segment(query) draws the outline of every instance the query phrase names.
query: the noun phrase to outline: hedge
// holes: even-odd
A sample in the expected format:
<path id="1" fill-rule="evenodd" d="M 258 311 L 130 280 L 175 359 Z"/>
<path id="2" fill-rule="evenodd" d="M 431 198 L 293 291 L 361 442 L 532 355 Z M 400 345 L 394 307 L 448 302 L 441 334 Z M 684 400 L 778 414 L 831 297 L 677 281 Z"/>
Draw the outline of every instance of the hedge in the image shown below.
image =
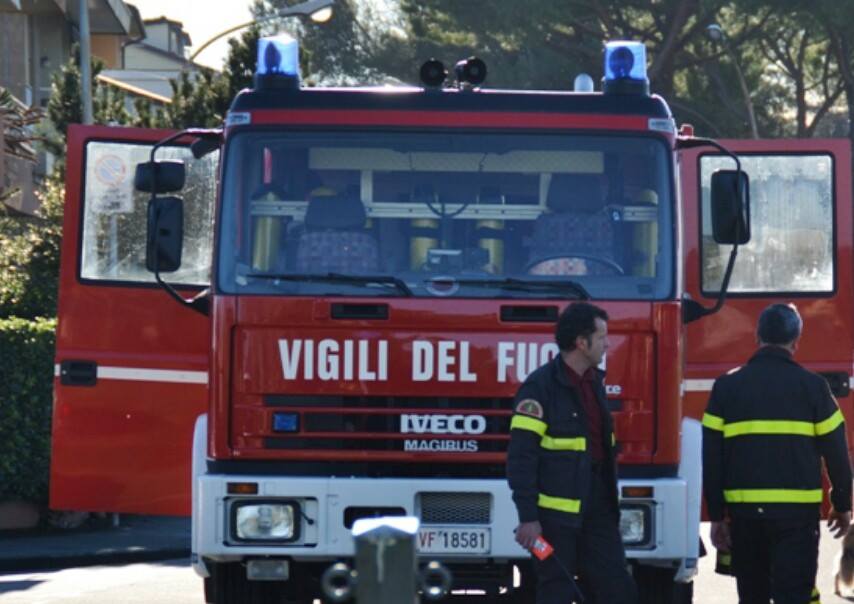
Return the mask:
<path id="1" fill-rule="evenodd" d="M 25 319 L 11 317 L 0 320 L 0 501 L 8 499 L 22 499 L 41 504 L 47 504 L 48 492 L 50 451 L 50 435 L 53 381 L 53 364 L 56 320 L 52 318 Z"/>

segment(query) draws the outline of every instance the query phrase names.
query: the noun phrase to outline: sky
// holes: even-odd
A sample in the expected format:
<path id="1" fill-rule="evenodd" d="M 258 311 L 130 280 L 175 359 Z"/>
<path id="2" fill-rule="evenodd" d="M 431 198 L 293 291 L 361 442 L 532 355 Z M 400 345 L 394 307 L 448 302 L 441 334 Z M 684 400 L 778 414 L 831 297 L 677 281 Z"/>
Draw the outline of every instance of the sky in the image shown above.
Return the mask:
<path id="1" fill-rule="evenodd" d="M 252 17 L 249 10 L 253 0 L 127 0 L 127 2 L 136 6 L 145 20 L 164 16 L 172 20 L 182 22 L 185 30 L 190 36 L 194 46 L 189 49 L 191 53 L 217 34 L 234 26 L 250 21 Z M 225 36 L 204 50 L 194 61 L 220 70 L 228 50 L 227 40 L 229 36 Z M 231 36 L 240 35 L 240 30 Z"/>

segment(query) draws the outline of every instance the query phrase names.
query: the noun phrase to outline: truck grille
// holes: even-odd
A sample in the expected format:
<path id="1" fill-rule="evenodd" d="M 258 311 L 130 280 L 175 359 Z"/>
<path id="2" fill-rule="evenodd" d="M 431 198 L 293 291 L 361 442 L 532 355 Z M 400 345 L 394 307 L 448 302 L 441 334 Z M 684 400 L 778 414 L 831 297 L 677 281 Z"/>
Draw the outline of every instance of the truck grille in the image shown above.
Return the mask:
<path id="1" fill-rule="evenodd" d="M 272 413 L 296 413 L 299 417 L 299 431 L 292 433 L 267 433 L 264 438 L 264 448 L 273 450 L 342 452 L 359 453 L 403 454 L 416 461 L 411 457 L 428 454 L 463 454 L 472 461 L 494 463 L 506 451 L 512 408 L 512 398 L 387 397 L 297 396 L 270 395 L 264 397 L 264 406 Z"/>
<path id="2" fill-rule="evenodd" d="M 421 522 L 425 524 L 461 524 L 484 525 L 491 524 L 491 497 L 489 493 L 441 492 L 419 493 L 417 503 L 420 510 Z"/>

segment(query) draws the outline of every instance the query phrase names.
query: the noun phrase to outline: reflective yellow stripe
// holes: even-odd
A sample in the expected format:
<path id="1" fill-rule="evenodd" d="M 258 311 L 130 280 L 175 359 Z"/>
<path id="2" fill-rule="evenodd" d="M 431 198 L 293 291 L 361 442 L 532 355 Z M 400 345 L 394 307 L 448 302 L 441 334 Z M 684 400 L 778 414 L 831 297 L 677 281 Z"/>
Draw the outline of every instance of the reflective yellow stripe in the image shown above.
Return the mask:
<path id="1" fill-rule="evenodd" d="M 729 503 L 821 503 L 822 499 L 822 489 L 740 489 L 738 490 L 724 490 L 724 498 Z"/>
<path id="2" fill-rule="evenodd" d="M 546 435 L 541 439 L 541 447 L 546 449 L 553 450 L 580 451 L 586 450 L 586 441 L 585 437 L 564 438 L 557 438 Z"/>
<path id="3" fill-rule="evenodd" d="M 778 434 L 807 436 L 811 437 L 815 435 L 815 426 L 812 422 L 781 420 L 753 420 L 732 423 L 728 423 L 723 426 L 724 438 L 730 438 L 738 436 L 760 434 Z"/>
<path id="4" fill-rule="evenodd" d="M 615 433 L 612 432 L 611 435 L 611 443 L 612 447 L 616 445 L 616 440 Z"/>
<path id="5" fill-rule="evenodd" d="M 531 431 L 541 436 L 545 434 L 547 427 L 546 423 L 537 419 L 523 415 L 519 415 L 517 414 L 512 417 L 510 429 L 521 429 Z"/>
<path id="6" fill-rule="evenodd" d="M 573 499 L 554 497 L 540 493 L 538 497 L 538 506 L 544 508 L 571 513 L 580 513 L 581 501 L 578 499 Z"/>
<path id="7" fill-rule="evenodd" d="M 844 423 L 844 417 L 839 409 L 828 418 L 815 424 L 815 436 L 821 436 L 831 432 Z"/>
<path id="8" fill-rule="evenodd" d="M 720 431 L 724 430 L 724 422 L 723 418 L 707 413 L 705 413 L 703 417 L 702 424 L 706 427 L 713 430 Z"/>

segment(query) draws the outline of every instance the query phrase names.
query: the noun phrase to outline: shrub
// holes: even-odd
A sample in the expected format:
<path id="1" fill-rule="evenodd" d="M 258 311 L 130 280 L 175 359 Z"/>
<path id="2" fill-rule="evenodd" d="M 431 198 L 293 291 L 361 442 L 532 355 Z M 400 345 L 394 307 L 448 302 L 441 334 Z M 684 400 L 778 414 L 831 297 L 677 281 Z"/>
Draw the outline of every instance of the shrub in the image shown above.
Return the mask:
<path id="1" fill-rule="evenodd" d="M 41 318 L 30 320 L 13 317 L 0 320 L 0 500 L 20 498 L 41 504 L 47 504 L 49 473 L 54 348 L 56 320 Z"/>
<path id="2" fill-rule="evenodd" d="M 0 215 L 0 318 L 13 316 L 31 318 L 55 315 L 56 309 L 60 247 L 62 234 L 63 186 L 57 174 L 46 180 L 38 193 L 41 203 L 38 216 L 30 218 L 16 218 Z"/>

